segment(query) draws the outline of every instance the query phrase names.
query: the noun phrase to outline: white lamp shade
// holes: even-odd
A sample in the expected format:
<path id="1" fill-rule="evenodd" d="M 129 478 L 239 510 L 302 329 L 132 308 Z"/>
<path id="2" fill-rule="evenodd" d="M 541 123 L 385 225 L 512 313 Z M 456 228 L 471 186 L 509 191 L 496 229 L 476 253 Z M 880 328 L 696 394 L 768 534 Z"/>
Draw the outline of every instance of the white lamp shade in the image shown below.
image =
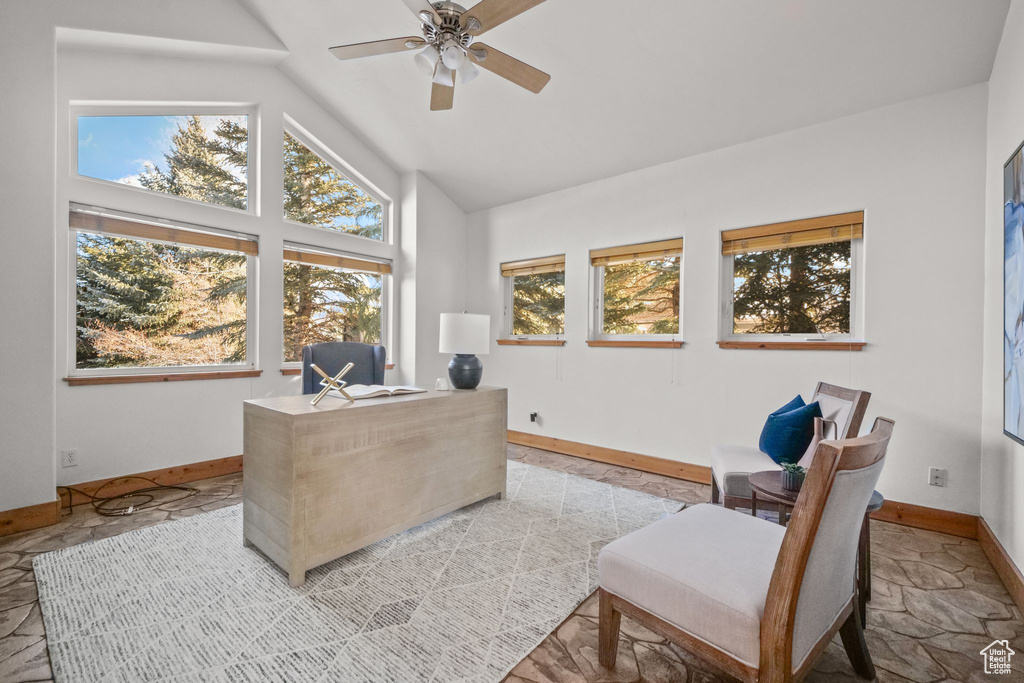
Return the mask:
<path id="1" fill-rule="evenodd" d="M 439 353 L 481 355 L 489 353 L 490 343 L 490 315 L 485 315 L 458 313 L 442 313 L 440 317 L 440 340 Z"/>
<path id="2" fill-rule="evenodd" d="M 428 74 L 433 75 L 437 63 L 439 59 L 439 54 L 433 46 L 429 45 L 416 55 L 415 60 L 416 65 L 423 71 Z"/>
<path id="3" fill-rule="evenodd" d="M 444 86 L 454 87 L 454 72 L 449 69 L 444 63 L 438 62 L 435 68 L 433 83 Z"/>
<path id="4" fill-rule="evenodd" d="M 466 60 L 457 72 L 460 78 L 460 83 L 464 85 L 473 81 L 479 74 L 479 70 L 468 60 Z"/>

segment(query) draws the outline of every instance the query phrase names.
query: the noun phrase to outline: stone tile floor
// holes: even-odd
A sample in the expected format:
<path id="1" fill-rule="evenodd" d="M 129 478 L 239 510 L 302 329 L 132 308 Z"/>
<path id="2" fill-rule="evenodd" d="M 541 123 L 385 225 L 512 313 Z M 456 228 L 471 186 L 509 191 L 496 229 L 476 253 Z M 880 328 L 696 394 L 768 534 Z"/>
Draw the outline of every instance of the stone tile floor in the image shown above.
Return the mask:
<path id="1" fill-rule="evenodd" d="M 1024 620 L 975 541 L 873 521 L 872 526 L 873 597 L 869 609 L 867 638 L 881 682 L 981 681 L 986 678 L 978 652 L 994 639 L 1009 639 L 1012 648 L 1021 653 L 1011 675 L 1001 679 L 1024 682 Z M 194 482 L 201 494 L 127 517 L 101 517 L 84 505 L 55 526 L 0 538 L 0 681 L 7 683 L 52 680 L 31 562 L 36 554 L 235 504 L 241 500 L 241 474 Z M 592 596 L 509 674 L 507 683 L 583 683 L 654 682 L 707 683 L 723 677 L 624 616 L 617 671 L 610 672 L 597 666 L 597 604 Z M 510 444 L 510 458 L 689 503 L 707 502 L 710 487 Z M 857 680 L 840 645 L 832 643 L 808 680 Z"/>

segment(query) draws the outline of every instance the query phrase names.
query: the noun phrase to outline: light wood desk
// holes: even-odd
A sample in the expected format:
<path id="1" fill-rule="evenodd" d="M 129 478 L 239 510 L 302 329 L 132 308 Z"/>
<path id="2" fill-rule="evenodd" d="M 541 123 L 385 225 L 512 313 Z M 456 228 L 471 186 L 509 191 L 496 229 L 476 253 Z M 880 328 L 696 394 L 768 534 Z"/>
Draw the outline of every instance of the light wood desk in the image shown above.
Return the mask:
<path id="1" fill-rule="evenodd" d="M 245 544 L 256 546 L 288 573 L 291 586 L 302 585 L 307 570 L 482 499 L 506 493 L 507 390 L 483 387 L 473 390 L 424 393 L 348 402 L 330 395 L 317 406 L 310 405 L 310 395 L 244 401 L 243 503 Z"/>

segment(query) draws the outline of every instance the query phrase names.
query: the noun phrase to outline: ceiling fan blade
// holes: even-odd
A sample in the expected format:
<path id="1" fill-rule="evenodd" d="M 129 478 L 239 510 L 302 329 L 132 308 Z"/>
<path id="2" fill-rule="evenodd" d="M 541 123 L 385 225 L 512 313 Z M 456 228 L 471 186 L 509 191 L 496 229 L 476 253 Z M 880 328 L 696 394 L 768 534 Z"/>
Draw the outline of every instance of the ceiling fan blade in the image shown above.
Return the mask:
<path id="1" fill-rule="evenodd" d="M 441 21 L 441 17 L 428 0 L 403 0 L 404 4 L 415 14 L 419 16 L 421 12 L 426 11 L 430 12 L 433 15 L 435 24 L 440 25 Z"/>
<path id="2" fill-rule="evenodd" d="M 467 31 L 473 35 L 479 35 L 540 4 L 543 0 L 483 0 L 464 13 L 461 18 L 462 27 L 468 26 L 469 19 L 474 18 L 479 22 L 481 27 Z"/>
<path id="3" fill-rule="evenodd" d="M 449 110 L 453 108 L 454 92 L 454 80 L 452 86 L 447 86 L 434 83 L 432 85 L 430 108 L 431 111 Z"/>
<path id="4" fill-rule="evenodd" d="M 486 57 L 480 61 L 473 52 L 469 53 L 478 65 L 534 93 L 539 93 L 550 80 L 551 76 L 500 51 L 483 43 L 473 43 L 473 49 L 486 51 Z"/>
<path id="5" fill-rule="evenodd" d="M 337 58 L 341 60 L 346 60 L 418 49 L 426 46 L 426 41 L 421 37 L 404 37 L 346 45 L 329 48 L 330 52 Z"/>

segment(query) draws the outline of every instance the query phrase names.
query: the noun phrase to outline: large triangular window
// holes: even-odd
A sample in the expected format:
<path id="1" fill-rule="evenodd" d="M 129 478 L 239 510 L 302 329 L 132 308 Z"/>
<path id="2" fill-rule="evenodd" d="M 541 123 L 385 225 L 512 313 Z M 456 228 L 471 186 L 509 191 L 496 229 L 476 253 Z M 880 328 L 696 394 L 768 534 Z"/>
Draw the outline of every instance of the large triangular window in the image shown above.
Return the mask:
<path id="1" fill-rule="evenodd" d="M 384 212 L 382 204 L 350 180 L 322 157 L 286 131 L 284 135 L 284 215 L 287 220 L 378 240 L 384 240 Z"/>

